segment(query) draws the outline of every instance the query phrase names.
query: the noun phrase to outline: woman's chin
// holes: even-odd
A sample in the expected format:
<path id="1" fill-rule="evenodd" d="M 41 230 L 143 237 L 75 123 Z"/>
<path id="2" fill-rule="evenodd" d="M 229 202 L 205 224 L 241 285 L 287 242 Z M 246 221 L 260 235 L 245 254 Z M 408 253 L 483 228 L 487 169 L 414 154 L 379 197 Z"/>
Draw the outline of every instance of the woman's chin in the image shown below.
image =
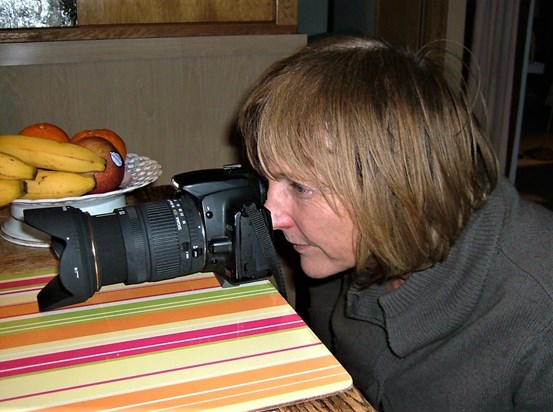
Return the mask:
<path id="1" fill-rule="evenodd" d="M 348 270 L 352 267 L 342 267 L 342 266 L 327 264 L 329 265 L 324 265 L 319 262 L 315 263 L 307 261 L 307 259 L 300 259 L 300 263 L 303 273 L 307 276 L 314 279 L 323 279 Z"/>

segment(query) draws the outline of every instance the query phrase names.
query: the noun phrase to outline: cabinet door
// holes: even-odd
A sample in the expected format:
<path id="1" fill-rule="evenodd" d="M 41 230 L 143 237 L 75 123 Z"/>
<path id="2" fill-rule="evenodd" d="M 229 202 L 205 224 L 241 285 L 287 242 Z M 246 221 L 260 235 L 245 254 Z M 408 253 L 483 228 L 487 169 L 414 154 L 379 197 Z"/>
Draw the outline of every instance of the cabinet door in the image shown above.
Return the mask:
<path id="1" fill-rule="evenodd" d="M 78 25 L 116 24 L 171 23 L 191 23 L 272 22 L 278 24 L 296 24 L 296 0 L 174 0 L 77 0 Z"/>

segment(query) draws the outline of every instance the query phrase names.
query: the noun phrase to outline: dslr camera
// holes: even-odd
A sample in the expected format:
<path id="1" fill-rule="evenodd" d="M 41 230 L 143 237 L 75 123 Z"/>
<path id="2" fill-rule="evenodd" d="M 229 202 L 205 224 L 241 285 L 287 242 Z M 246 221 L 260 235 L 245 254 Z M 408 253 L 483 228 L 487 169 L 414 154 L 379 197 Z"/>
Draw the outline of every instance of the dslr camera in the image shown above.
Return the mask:
<path id="1" fill-rule="evenodd" d="M 272 225 L 269 211 L 263 207 L 266 197 L 266 187 L 259 178 L 239 165 L 229 165 L 219 169 L 198 170 L 173 176 L 172 183 L 177 190 L 175 199 L 149 202 L 117 208 L 110 213 L 93 216 L 76 208 L 68 206 L 24 210 L 24 219 L 30 225 L 50 235 L 52 248 L 59 261 L 59 273 L 39 292 L 37 299 L 41 312 L 85 301 L 106 285 L 119 283 L 132 284 L 164 280 L 199 272 L 214 272 L 222 283 L 236 284 L 274 276 L 279 291 L 285 296 L 284 286 L 272 240 Z"/>

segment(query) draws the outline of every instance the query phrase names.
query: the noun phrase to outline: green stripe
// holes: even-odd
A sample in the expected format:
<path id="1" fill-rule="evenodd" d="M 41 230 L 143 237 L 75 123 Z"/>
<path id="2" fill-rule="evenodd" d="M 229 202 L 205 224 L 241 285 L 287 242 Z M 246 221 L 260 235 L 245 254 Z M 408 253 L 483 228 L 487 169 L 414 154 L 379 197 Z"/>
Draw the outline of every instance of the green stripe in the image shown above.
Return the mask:
<path id="1" fill-rule="evenodd" d="M 52 267 L 52 268 L 30 271 L 32 272 L 24 272 L 4 274 L 0 274 L 0 281 L 9 281 L 18 279 L 34 277 L 48 275 L 53 275 L 59 272 L 57 268 Z"/>

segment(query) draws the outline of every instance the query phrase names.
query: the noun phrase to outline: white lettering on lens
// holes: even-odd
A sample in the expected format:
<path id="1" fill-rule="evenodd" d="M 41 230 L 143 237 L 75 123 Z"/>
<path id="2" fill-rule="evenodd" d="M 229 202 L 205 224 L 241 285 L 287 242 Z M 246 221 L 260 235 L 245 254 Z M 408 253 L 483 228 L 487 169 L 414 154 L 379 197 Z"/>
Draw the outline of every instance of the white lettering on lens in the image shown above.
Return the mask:
<path id="1" fill-rule="evenodd" d="M 78 267 L 74 267 L 74 273 L 77 279 L 79 278 L 79 271 Z"/>
<path id="2" fill-rule="evenodd" d="M 182 225 L 179 216 L 182 216 L 183 213 L 181 208 L 176 207 L 175 203 L 171 200 L 169 200 L 169 204 L 173 207 L 172 212 L 175 222 L 178 231 L 182 230 Z"/>

